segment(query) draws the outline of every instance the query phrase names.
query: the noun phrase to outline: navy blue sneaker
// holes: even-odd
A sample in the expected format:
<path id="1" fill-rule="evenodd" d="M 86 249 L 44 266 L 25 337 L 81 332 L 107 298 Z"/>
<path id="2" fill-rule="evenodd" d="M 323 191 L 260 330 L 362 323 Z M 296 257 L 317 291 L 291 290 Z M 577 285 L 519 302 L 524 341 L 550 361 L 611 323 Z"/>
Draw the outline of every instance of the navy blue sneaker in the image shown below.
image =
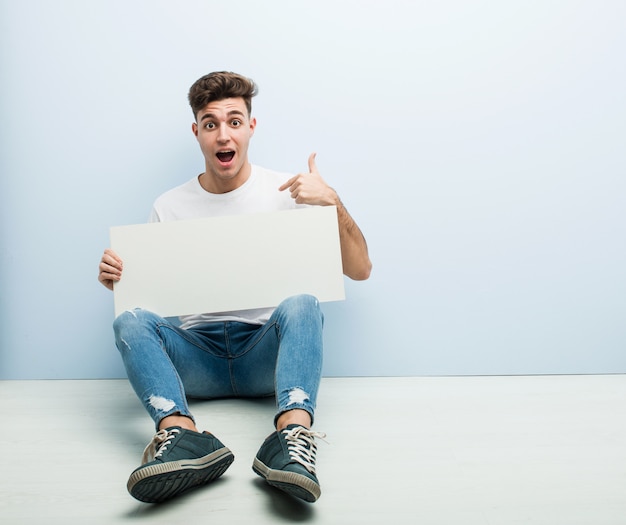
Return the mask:
<path id="1" fill-rule="evenodd" d="M 178 427 L 169 427 L 159 431 L 145 449 L 141 466 L 132 472 L 127 484 L 128 492 L 138 500 L 149 503 L 155 503 L 167 500 L 195 487 L 209 483 L 222 475 L 234 460 L 234 454 L 209 432 L 200 433 Z"/>
<path id="2" fill-rule="evenodd" d="M 316 474 L 315 465 L 317 448 L 314 437 L 325 438 L 325 434 L 311 431 L 299 425 L 290 425 L 281 431 L 277 431 L 268 436 L 256 455 L 253 465 L 253 470 L 270 484 L 294 496 L 309 502 L 314 502 L 321 496 L 321 490 Z"/>

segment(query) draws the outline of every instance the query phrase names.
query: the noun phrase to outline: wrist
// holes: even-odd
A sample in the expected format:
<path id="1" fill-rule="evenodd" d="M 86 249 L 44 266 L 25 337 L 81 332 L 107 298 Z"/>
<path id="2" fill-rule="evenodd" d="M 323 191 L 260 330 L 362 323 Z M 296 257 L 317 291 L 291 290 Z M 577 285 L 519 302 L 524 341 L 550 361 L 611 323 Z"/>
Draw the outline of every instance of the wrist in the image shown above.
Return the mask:
<path id="1" fill-rule="evenodd" d="M 329 187 L 329 197 L 330 201 L 329 205 L 334 205 L 338 207 L 342 206 L 342 203 L 340 198 L 336 191 L 331 187 Z"/>

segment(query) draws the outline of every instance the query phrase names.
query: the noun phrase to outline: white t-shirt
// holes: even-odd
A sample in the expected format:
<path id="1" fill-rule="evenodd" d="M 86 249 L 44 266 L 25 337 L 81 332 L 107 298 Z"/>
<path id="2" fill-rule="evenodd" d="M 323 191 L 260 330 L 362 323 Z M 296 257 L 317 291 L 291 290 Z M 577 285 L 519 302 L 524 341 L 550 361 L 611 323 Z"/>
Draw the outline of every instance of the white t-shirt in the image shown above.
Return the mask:
<path id="1" fill-rule="evenodd" d="M 231 215 L 258 213 L 293 209 L 306 206 L 296 204 L 288 190 L 278 191 L 279 187 L 293 176 L 289 174 L 276 172 L 252 165 L 250 178 L 240 187 L 228 193 L 216 194 L 208 192 L 202 188 L 197 177 L 166 192 L 156 199 L 149 218 L 149 222 L 161 222 Z M 263 308 L 232 312 L 204 313 L 180 317 L 182 329 L 207 322 L 232 320 L 256 324 L 263 324 L 268 320 L 274 308 Z"/>

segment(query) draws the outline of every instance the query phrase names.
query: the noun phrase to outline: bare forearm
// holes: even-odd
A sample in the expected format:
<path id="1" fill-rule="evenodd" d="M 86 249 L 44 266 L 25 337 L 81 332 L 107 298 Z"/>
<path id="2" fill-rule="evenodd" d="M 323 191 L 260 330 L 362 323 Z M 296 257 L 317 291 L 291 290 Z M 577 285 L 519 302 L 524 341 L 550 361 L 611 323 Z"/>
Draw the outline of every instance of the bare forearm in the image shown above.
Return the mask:
<path id="1" fill-rule="evenodd" d="M 372 264 L 369 258 L 367 243 L 360 229 L 350 215 L 337 195 L 336 201 L 343 268 L 344 274 L 354 280 L 365 280 L 369 278 L 371 272 Z"/>

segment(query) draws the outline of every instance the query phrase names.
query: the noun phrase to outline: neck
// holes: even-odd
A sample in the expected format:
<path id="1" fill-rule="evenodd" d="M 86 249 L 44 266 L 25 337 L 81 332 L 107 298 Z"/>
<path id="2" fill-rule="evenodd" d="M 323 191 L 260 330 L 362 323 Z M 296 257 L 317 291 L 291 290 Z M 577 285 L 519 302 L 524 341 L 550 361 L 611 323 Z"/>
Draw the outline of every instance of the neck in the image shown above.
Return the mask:
<path id="1" fill-rule="evenodd" d="M 234 175 L 223 174 L 212 172 L 208 165 L 205 168 L 205 172 L 201 174 L 198 178 L 200 184 L 204 190 L 210 193 L 221 194 L 233 191 L 242 186 L 249 178 L 251 174 L 251 165 L 247 163 Z"/>

